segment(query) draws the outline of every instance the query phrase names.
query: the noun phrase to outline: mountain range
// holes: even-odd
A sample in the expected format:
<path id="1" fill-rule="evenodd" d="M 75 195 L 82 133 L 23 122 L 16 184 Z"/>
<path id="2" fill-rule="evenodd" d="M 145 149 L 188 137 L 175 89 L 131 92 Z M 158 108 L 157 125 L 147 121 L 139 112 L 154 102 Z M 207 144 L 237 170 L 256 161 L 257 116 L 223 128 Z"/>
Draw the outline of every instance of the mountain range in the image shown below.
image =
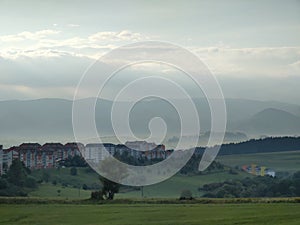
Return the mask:
<path id="1" fill-rule="evenodd" d="M 40 142 L 53 141 L 60 141 L 64 142 L 74 140 L 73 136 L 72 121 L 72 101 L 63 99 L 38 99 L 36 100 L 18 100 L 0 101 L 0 143 L 7 145 L 17 144 L 26 141 L 36 141 Z M 300 135 L 300 106 L 291 104 L 271 101 L 261 101 L 238 99 L 226 99 L 227 115 L 227 126 L 226 141 L 228 142 L 263 136 Z M 175 108 L 171 105 L 159 99 L 145 99 L 134 106 L 130 115 L 130 125 L 133 132 L 138 136 L 149 135 L 150 133 L 148 126 L 149 121 L 155 117 L 160 117 L 165 121 L 168 131 L 168 136 L 170 143 L 180 132 L 180 118 Z M 96 106 L 96 113 L 95 118 L 98 130 L 101 131 L 101 135 L 108 137 L 113 137 L 114 135 L 110 119 L 110 114 L 113 102 L 108 100 L 98 99 Z M 205 99 L 199 98 L 194 100 L 199 115 L 201 126 L 201 135 L 205 136 L 210 129 L 210 112 L 208 103 Z M 179 106 L 185 99 L 176 99 Z M 83 102 L 93 101 L 95 99 L 82 99 Z M 127 104 L 125 101 L 119 104 Z"/>

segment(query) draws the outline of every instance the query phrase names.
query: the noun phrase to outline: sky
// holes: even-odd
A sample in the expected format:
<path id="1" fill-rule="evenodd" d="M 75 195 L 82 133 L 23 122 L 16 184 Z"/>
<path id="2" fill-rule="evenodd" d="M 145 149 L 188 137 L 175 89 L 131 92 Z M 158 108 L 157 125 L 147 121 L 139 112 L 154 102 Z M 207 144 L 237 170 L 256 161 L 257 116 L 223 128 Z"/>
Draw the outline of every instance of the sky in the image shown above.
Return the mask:
<path id="1" fill-rule="evenodd" d="M 225 97 L 288 102 L 287 103 L 300 104 L 300 0 L 281 1 L 259 0 L 247 1 L 239 0 L 217 1 L 147 1 L 143 0 L 139 1 L 39 1 L 30 0 L 24 1 L 0 0 L 0 100 L 50 98 L 59 98 L 72 99 L 77 83 L 90 64 L 107 52 L 123 45 L 141 41 L 153 40 L 170 42 L 185 48 L 198 56 L 217 78 L 221 86 Z M 130 70 L 125 74 L 130 77 Z"/>

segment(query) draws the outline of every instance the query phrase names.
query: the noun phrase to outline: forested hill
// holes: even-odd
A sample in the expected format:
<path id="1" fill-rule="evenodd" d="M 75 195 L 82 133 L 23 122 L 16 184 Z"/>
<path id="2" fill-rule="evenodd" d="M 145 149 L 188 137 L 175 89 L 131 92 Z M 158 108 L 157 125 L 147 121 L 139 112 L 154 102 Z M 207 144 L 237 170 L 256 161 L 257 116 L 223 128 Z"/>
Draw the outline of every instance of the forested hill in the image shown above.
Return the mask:
<path id="1" fill-rule="evenodd" d="M 295 151 L 299 150 L 300 152 L 300 137 L 267 137 L 269 138 L 259 139 L 252 139 L 248 141 L 237 143 L 223 144 L 219 152 L 219 155 L 243 154 L 260 153 L 272 152 L 291 151 Z M 201 154 L 204 152 L 204 148 L 199 146 L 196 150 L 196 154 Z"/>

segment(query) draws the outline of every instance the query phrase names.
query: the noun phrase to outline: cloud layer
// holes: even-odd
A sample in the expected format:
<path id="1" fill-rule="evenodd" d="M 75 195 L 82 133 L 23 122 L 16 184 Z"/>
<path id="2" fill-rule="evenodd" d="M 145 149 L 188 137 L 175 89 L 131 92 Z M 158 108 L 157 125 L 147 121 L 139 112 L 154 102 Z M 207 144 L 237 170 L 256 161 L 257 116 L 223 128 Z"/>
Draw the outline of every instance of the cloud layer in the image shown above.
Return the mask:
<path id="1" fill-rule="evenodd" d="M 60 97 L 71 98 L 74 90 L 78 81 L 85 70 L 93 61 L 112 49 L 122 45 L 138 41 L 157 40 L 161 39 L 156 36 L 151 36 L 140 33 L 127 30 L 115 31 L 104 31 L 93 33 L 87 36 L 69 35 L 65 35 L 61 30 L 52 30 L 48 29 L 33 32 L 25 31 L 15 34 L 4 35 L 0 36 L 0 83 L 1 89 L 0 93 L 1 99 L 26 97 L 24 98 L 53 97 Z M 225 89 L 230 89 L 228 85 L 229 81 L 237 81 L 247 87 L 247 81 L 266 81 L 271 78 L 273 83 L 277 81 L 281 84 L 284 79 L 297 80 L 300 75 L 300 46 L 284 47 L 233 48 L 224 44 L 218 44 L 215 46 L 208 47 L 194 46 L 186 46 L 189 50 L 199 56 L 203 61 L 226 85 Z M 69 24 L 70 27 L 79 27 L 75 24 Z M 232 92 L 229 91 L 229 97 L 234 97 Z M 157 49 L 157 51 L 163 51 L 163 49 Z"/>

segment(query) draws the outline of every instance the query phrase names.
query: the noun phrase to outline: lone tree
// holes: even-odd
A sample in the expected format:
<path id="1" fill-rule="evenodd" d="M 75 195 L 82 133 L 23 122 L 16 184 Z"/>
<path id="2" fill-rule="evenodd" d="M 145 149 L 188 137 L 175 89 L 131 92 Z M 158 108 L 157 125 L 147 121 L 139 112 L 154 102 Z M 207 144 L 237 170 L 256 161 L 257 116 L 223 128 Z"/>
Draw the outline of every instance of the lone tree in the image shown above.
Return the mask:
<path id="1" fill-rule="evenodd" d="M 118 183 L 112 181 L 106 178 L 102 177 L 100 177 L 100 181 L 102 182 L 102 187 L 101 191 L 103 199 L 112 200 L 113 200 L 115 193 L 118 193 L 121 185 Z"/>
<path id="2" fill-rule="evenodd" d="M 114 159 L 110 157 L 107 157 L 107 158 L 100 162 L 98 167 L 102 173 L 104 175 L 99 178 L 102 184 L 102 188 L 100 192 L 97 192 L 99 193 L 94 195 L 97 196 L 97 199 L 102 199 L 113 200 L 115 193 L 118 193 L 121 186 L 120 182 L 127 176 L 127 169 L 125 165 L 119 163 Z M 115 181 L 112 181 L 104 177 L 105 175 L 109 177 L 113 177 Z M 93 199 L 93 194 L 92 197 Z M 100 195 L 101 197 L 98 196 Z"/>

